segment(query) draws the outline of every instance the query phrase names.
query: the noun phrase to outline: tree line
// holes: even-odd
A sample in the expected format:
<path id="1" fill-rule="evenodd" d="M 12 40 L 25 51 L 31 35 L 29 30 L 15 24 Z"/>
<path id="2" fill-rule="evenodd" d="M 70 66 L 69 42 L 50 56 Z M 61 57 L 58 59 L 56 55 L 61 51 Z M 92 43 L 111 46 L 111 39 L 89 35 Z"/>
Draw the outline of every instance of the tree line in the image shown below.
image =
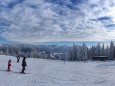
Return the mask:
<path id="1" fill-rule="evenodd" d="M 93 58 L 93 56 L 106 56 L 109 58 L 107 59 L 114 60 L 115 58 L 115 48 L 113 40 L 112 42 L 111 40 L 110 44 L 105 46 L 106 45 L 98 43 L 97 45 L 92 45 L 91 47 L 87 47 L 84 42 L 82 46 L 80 46 L 73 44 L 74 45 L 70 47 L 69 54 L 69 60 L 74 61 L 79 61 L 92 60 Z"/>

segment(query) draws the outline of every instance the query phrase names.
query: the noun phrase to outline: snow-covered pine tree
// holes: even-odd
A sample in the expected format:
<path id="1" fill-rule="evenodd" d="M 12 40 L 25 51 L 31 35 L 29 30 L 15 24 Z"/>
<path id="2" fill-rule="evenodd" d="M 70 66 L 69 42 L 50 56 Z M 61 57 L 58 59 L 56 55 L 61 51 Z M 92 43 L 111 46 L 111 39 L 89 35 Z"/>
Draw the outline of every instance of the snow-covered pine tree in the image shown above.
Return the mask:
<path id="1" fill-rule="evenodd" d="M 110 44 L 109 57 L 110 59 L 114 59 L 115 58 L 114 55 L 115 55 L 114 52 L 115 48 L 114 50 L 114 44 L 112 40 Z"/>
<path id="2" fill-rule="evenodd" d="M 105 49 L 105 56 L 109 57 L 109 53 L 111 53 L 109 51 L 110 49 L 108 45 L 107 45 Z"/>
<path id="3" fill-rule="evenodd" d="M 69 60 L 73 61 L 71 60 L 73 60 L 73 55 L 72 46 L 70 46 L 69 55 Z"/>
<path id="4" fill-rule="evenodd" d="M 96 47 L 95 54 L 97 56 L 101 56 L 101 47 L 99 42 Z"/>
<path id="5" fill-rule="evenodd" d="M 85 44 L 86 43 L 83 43 L 82 50 L 82 57 L 83 61 L 87 61 L 88 59 L 88 49 Z"/>
<path id="6" fill-rule="evenodd" d="M 77 55 L 77 47 L 74 43 L 73 48 L 73 58 L 74 62 L 76 60 L 78 60 Z"/>
<path id="7" fill-rule="evenodd" d="M 0 55 L 4 55 L 4 53 L 1 49 L 0 51 Z"/>
<path id="8" fill-rule="evenodd" d="M 105 47 L 103 43 L 101 51 L 101 56 L 105 56 Z"/>

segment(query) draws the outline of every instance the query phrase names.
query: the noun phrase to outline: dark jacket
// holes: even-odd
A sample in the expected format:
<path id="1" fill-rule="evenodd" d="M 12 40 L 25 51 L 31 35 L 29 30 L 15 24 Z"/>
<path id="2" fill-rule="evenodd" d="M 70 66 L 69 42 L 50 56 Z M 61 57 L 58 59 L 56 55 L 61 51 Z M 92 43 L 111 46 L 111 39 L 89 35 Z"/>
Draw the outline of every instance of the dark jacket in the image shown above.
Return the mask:
<path id="1" fill-rule="evenodd" d="M 26 61 L 24 58 L 22 61 L 22 66 L 25 66 L 23 67 L 27 66 Z"/>

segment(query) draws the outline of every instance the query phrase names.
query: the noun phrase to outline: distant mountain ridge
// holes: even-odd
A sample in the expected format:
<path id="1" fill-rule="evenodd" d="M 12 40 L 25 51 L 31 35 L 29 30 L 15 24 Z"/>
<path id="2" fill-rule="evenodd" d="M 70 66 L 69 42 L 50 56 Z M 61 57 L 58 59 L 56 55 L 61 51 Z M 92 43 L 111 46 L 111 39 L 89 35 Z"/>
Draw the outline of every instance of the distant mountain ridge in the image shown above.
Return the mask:
<path id="1" fill-rule="evenodd" d="M 59 54 L 57 53 L 67 54 L 67 53 L 69 49 L 69 47 L 68 46 L 64 46 L 50 45 L 38 45 L 40 46 L 36 45 L 25 45 L 21 44 L 13 45 L 6 44 L 2 44 L 0 47 L 0 55 L 7 55 L 18 56 L 18 55 L 22 57 L 25 56 L 29 58 L 36 58 L 51 59 L 57 59 L 57 57 L 55 57 L 54 53 L 56 53 Z"/>

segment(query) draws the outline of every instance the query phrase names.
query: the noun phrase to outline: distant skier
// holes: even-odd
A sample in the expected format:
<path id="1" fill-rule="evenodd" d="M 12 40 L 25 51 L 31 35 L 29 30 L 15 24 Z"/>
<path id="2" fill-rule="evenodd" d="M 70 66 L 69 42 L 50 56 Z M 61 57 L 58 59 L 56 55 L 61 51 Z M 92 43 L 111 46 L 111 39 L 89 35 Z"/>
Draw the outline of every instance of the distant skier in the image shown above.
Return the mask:
<path id="1" fill-rule="evenodd" d="M 11 60 L 9 60 L 8 63 L 8 69 L 6 70 L 11 71 Z"/>
<path id="2" fill-rule="evenodd" d="M 21 73 L 26 73 L 24 72 L 25 70 L 26 65 L 27 67 L 26 61 L 26 57 L 23 57 L 22 64 L 22 69 Z"/>
<path id="3" fill-rule="evenodd" d="M 18 57 L 17 55 L 17 63 L 19 63 L 20 59 L 19 55 Z"/>
<path id="4" fill-rule="evenodd" d="M 65 65 L 66 58 L 63 59 Z"/>

